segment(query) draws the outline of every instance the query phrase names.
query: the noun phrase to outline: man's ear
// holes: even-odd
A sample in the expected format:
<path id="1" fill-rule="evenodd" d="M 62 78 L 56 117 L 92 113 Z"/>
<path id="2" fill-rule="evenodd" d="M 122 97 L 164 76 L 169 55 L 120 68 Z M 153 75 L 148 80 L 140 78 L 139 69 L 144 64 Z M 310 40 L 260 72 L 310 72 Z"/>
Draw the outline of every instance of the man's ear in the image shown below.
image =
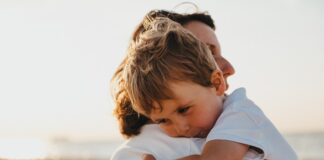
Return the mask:
<path id="1" fill-rule="evenodd" d="M 218 96 L 219 96 L 223 95 L 226 89 L 226 84 L 224 79 L 223 74 L 220 70 L 214 70 L 211 75 L 211 76 L 210 80 L 213 85 L 216 89 L 216 92 Z"/>

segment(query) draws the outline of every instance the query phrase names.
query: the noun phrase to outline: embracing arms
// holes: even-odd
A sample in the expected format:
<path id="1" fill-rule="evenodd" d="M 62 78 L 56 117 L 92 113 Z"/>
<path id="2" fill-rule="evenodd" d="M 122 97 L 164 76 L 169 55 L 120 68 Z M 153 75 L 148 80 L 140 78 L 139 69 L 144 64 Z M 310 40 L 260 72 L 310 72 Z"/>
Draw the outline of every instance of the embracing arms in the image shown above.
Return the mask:
<path id="1" fill-rule="evenodd" d="M 247 152 L 249 147 L 248 145 L 243 144 L 231 141 L 223 140 L 212 140 L 208 142 L 207 142 L 203 149 L 201 154 L 199 155 L 194 155 L 188 156 L 178 159 L 179 160 L 213 160 L 217 159 L 222 160 L 242 160 Z M 155 158 L 151 155 L 144 155 L 142 160 L 155 160 Z"/>
<path id="2" fill-rule="evenodd" d="M 224 160 L 242 160 L 245 154 L 247 153 L 249 146 L 247 145 L 231 141 L 223 140 L 212 140 L 208 142 L 207 142 L 203 149 L 201 154 L 199 155 L 193 155 L 185 157 L 178 159 L 179 160 L 213 160 L 217 159 Z"/>

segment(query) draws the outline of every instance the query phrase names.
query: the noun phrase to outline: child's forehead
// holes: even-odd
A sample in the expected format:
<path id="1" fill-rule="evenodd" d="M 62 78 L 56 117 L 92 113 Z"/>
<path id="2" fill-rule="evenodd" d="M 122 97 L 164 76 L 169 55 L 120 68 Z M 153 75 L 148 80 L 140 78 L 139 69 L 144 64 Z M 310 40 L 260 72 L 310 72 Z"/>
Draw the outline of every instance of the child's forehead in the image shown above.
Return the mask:
<path id="1" fill-rule="evenodd" d="M 143 109 L 143 108 L 137 107 L 133 109 L 139 114 L 143 115 L 147 117 L 151 117 L 148 115 L 151 113 L 146 113 L 148 112 Z"/>
<path id="2" fill-rule="evenodd" d="M 177 81 L 170 81 L 168 84 L 170 90 L 173 94 L 173 99 L 179 99 L 184 94 L 186 94 L 182 92 L 184 91 L 191 91 L 196 90 L 194 89 L 198 86 L 202 86 L 201 85 L 194 82 L 190 80 L 179 80 Z"/>
<path id="3" fill-rule="evenodd" d="M 150 114 L 151 117 L 158 116 L 162 114 L 175 112 L 179 107 L 179 103 L 178 103 L 177 99 L 171 98 L 173 99 L 168 99 L 162 100 L 158 102 L 154 102 L 153 105 L 154 103 L 152 110 Z"/>
<path id="4" fill-rule="evenodd" d="M 157 109 L 165 107 L 171 104 L 173 105 L 180 104 L 184 103 L 184 101 L 188 101 L 190 98 L 194 97 L 197 86 L 201 86 L 200 85 L 191 81 L 176 81 L 172 80 L 174 81 L 168 81 L 167 86 L 167 90 L 168 97 L 167 99 L 153 100 L 153 109 Z"/>

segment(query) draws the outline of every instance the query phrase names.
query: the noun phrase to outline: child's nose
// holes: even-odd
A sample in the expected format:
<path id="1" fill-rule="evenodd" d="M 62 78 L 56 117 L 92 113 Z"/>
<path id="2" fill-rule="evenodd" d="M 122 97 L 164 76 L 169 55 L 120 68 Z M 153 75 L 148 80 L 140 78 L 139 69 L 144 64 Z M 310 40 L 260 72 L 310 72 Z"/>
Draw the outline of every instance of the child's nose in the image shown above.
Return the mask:
<path id="1" fill-rule="evenodd" d="M 190 128 L 189 124 L 184 120 L 182 120 L 178 122 L 175 124 L 175 129 L 178 134 L 178 135 L 183 136 L 189 136 L 187 135 Z"/>

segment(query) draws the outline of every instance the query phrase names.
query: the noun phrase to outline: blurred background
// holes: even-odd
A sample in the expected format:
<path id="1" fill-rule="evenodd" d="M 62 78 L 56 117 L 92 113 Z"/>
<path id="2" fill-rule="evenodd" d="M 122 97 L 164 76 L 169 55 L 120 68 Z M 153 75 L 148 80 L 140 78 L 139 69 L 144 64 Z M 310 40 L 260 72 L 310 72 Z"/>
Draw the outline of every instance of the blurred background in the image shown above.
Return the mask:
<path id="1" fill-rule="evenodd" d="M 153 1 L 139 0 L 135 1 L 75 0 L 31 0 L 27 1 L 11 0 L 0 0 L 0 159 L 35 159 L 50 158 L 109 159 L 113 151 L 123 141 L 112 113 L 114 105 L 109 90 L 109 82 L 115 69 L 125 54 L 131 33 L 146 13 L 153 9 L 164 9 L 171 10 L 182 1 L 178 0 L 170 1 L 157 0 Z M 222 47 L 222 54 L 236 67 L 236 74 L 229 79 L 230 86 L 229 93 L 239 87 L 245 87 L 249 97 L 257 103 L 277 127 L 286 137 L 301 159 L 324 159 L 324 120 L 322 116 L 324 112 L 324 63 L 324 0 L 276 0 L 272 1 L 260 0 L 232 1 L 218 0 L 216 1 L 192 1 L 203 11 L 208 11 L 214 19 L 217 27 L 216 32 Z M 181 12 L 192 12 L 192 6 L 183 6 L 175 11 Z"/>

